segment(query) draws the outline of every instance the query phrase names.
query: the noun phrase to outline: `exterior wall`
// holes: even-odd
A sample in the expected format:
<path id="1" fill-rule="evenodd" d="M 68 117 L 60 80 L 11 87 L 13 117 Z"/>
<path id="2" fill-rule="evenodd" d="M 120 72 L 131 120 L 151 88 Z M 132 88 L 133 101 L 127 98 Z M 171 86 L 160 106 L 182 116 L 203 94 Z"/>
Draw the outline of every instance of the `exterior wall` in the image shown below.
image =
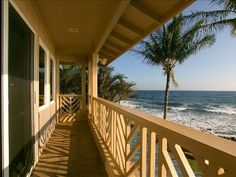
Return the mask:
<path id="1" fill-rule="evenodd" d="M 35 156 L 35 162 L 38 162 L 38 157 L 49 137 L 52 131 L 55 127 L 57 114 L 56 102 L 57 98 L 54 95 L 54 100 L 50 102 L 50 97 L 49 74 L 48 69 L 45 73 L 47 76 L 45 87 L 46 89 L 47 100 L 43 106 L 39 107 L 39 45 L 43 45 L 44 48 L 46 48 L 47 64 L 45 63 L 46 68 L 49 69 L 49 62 L 51 57 L 54 61 L 53 73 L 54 77 L 54 87 L 53 91 L 55 95 L 55 91 L 59 89 L 54 88 L 57 87 L 56 80 L 59 77 L 56 77 L 56 67 L 58 66 L 58 62 L 56 58 L 55 47 L 52 41 L 44 23 L 33 1 L 10 0 L 8 1 L 4 1 L 4 12 L 3 20 L 7 22 L 4 25 L 4 31 L 2 31 L 2 35 L 4 36 L 4 40 L 2 42 L 4 45 L 2 49 L 4 53 L 3 58 L 1 65 L 3 65 L 5 69 L 1 74 L 1 78 L 6 77 L 3 84 L 5 88 L 1 88 L 2 94 L 6 96 L 1 99 L 1 107 L 4 112 L 1 116 L 2 120 L 1 120 L 3 136 L 1 144 L 2 144 L 2 154 L 4 154 L 1 159 L 2 163 L 2 176 L 9 176 L 8 170 L 9 162 L 9 147 L 8 126 L 8 116 L 6 107 L 8 98 L 8 69 L 7 71 L 8 63 L 8 46 L 7 48 L 8 42 L 8 4 L 12 5 L 30 28 L 34 34 L 34 97 L 33 95 L 34 103 L 34 108 L 32 118 L 32 126 L 33 128 L 32 137 L 35 137 L 35 146 L 34 150 Z"/>
<path id="2" fill-rule="evenodd" d="M 55 101 L 51 101 L 50 104 L 41 108 L 40 107 L 39 114 L 39 156 L 42 152 L 42 151 L 46 144 L 51 134 L 55 127 L 56 123 L 56 105 Z"/>

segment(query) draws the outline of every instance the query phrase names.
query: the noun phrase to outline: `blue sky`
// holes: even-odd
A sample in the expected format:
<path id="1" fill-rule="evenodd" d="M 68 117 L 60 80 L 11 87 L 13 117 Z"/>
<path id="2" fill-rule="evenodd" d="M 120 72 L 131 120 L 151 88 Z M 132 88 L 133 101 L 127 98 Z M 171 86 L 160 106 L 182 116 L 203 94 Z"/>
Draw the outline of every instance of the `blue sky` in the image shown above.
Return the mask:
<path id="1" fill-rule="evenodd" d="M 236 91 L 236 37 L 230 36 L 230 31 L 228 27 L 225 30 L 218 33 L 216 37 L 216 42 L 212 47 L 203 49 L 196 55 L 192 56 L 181 65 L 177 65 L 175 69 L 175 75 L 179 85 L 176 89 L 171 84 L 171 89 L 176 90 L 225 90 Z M 165 90 L 165 82 L 166 78 L 163 74 L 163 71 L 161 67 L 155 67 L 142 63 L 142 59 L 138 58 L 136 54 L 128 52 L 123 55 L 110 64 L 115 67 L 115 73 L 121 73 L 127 76 L 129 81 L 132 81 L 136 83 L 136 90 Z M 219 7 L 209 5 L 207 0 L 199 0 L 185 10 L 184 13 L 189 13 L 194 10 L 212 10 Z"/>

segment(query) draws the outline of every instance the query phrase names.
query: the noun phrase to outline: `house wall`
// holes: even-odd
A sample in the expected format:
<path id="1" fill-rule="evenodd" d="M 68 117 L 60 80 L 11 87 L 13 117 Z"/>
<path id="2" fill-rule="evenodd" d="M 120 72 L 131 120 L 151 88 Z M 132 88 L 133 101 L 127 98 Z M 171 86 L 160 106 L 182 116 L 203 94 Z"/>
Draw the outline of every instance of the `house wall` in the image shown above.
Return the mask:
<path id="1" fill-rule="evenodd" d="M 49 59 L 52 58 L 54 59 L 54 77 L 55 75 L 55 63 L 56 65 L 55 56 L 56 56 L 54 44 L 48 32 L 45 24 L 36 6 L 33 1 L 25 1 L 13 0 L 15 1 L 10 1 L 16 9 L 22 16 L 35 34 L 35 90 L 36 94 L 35 101 L 35 105 L 34 126 L 36 139 L 39 138 L 39 142 L 37 152 L 39 149 L 39 154 L 40 154 L 51 133 L 55 126 L 56 120 L 56 105 L 55 100 L 50 102 L 50 97 L 49 74 L 48 69 L 49 71 Z M 46 65 L 45 93 L 46 97 L 45 104 L 39 108 L 38 98 L 39 88 L 38 90 L 39 84 L 38 58 L 39 45 L 45 50 L 46 54 L 46 60 L 45 67 Z M 54 86 L 56 85 L 54 82 Z"/>
<path id="2" fill-rule="evenodd" d="M 7 3 L 12 5 L 30 28 L 34 34 L 34 90 L 33 97 L 34 101 L 32 118 L 32 125 L 33 129 L 32 136 L 35 137 L 35 147 L 34 151 L 35 155 L 35 162 L 38 162 L 38 157 L 49 137 L 56 124 L 57 111 L 56 104 L 56 96 L 54 96 L 54 100 L 50 102 L 50 95 L 49 74 L 50 72 L 46 71 L 46 77 L 47 77 L 45 85 L 47 98 L 43 106 L 39 107 L 39 55 L 39 46 L 43 46 L 45 50 L 47 58 L 48 63 L 46 67 L 49 70 L 49 59 L 52 58 L 54 62 L 53 73 L 54 77 L 54 81 L 53 85 L 56 87 L 58 85 L 55 78 L 56 74 L 56 67 L 58 66 L 58 62 L 56 57 L 55 46 L 49 34 L 42 18 L 38 12 L 37 8 L 33 1 L 9 0 L 9 3 L 5 0 L 4 10 L 8 11 Z M 8 176 L 7 167 L 9 165 L 9 161 L 8 142 L 6 138 L 8 138 L 8 123 L 6 119 L 8 116 L 6 108 L 4 112 L 1 117 L 2 119 L 1 123 L 5 119 L 4 125 L 7 125 L 2 131 L 3 133 L 3 138 L 2 143 L 3 151 L 2 151 L 5 155 L 1 158 L 3 166 L 2 168 L 4 171 L 1 176 Z M 4 74 L 2 71 L 1 75 L 7 76 L 8 56 L 4 54 L 4 58 L 1 63 L 5 66 Z M 1 103 L 7 102 L 8 98 L 7 86 L 6 89 L 1 89 L 2 93 L 7 95 L 1 99 Z M 8 22 L 8 15 L 9 14 L 5 13 L 3 19 Z M 3 35 L 8 36 L 8 26 L 5 26 L 6 29 Z M 6 46 L 1 49 L 3 49 L 5 54 L 9 53 L 8 52 L 8 48 Z M 2 42 L 7 46 L 8 40 L 7 36 Z M 7 77 L 4 81 L 4 85 L 8 85 L 8 80 Z M 58 89 L 54 89 L 53 93 L 55 94 Z"/>

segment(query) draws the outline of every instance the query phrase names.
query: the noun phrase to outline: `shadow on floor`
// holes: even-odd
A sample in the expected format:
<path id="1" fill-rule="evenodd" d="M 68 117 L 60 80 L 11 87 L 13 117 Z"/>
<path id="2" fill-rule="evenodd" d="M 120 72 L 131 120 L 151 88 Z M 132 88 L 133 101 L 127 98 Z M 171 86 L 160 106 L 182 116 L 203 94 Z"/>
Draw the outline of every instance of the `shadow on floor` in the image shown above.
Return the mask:
<path id="1" fill-rule="evenodd" d="M 101 159 L 95 143 L 87 121 L 86 120 L 78 121 L 78 116 L 74 115 L 65 115 L 60 118 L 58 123 L 39 159 L 39 161 L 33 171 L 32 177 L 105 177 L 107 176 L 103 162 Z"/>

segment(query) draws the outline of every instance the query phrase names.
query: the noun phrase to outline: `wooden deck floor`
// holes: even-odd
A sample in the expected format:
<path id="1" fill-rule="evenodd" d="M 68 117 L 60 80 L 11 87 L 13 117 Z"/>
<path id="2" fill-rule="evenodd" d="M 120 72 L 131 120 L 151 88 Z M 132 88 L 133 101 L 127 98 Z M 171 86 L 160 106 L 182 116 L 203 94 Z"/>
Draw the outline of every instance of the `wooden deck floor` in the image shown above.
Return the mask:
<path id="1" fill-rule="evenodd" d="M 68 117 L 65 116 L 60 118 L 60 121 L 56 127 L 49 140 L 32 174 L 32 177 L 106 177 L 107 175 L 103 163 L 101 159 L 95 143 L 87 121 L 78 121 L 76 117 Z"/>

